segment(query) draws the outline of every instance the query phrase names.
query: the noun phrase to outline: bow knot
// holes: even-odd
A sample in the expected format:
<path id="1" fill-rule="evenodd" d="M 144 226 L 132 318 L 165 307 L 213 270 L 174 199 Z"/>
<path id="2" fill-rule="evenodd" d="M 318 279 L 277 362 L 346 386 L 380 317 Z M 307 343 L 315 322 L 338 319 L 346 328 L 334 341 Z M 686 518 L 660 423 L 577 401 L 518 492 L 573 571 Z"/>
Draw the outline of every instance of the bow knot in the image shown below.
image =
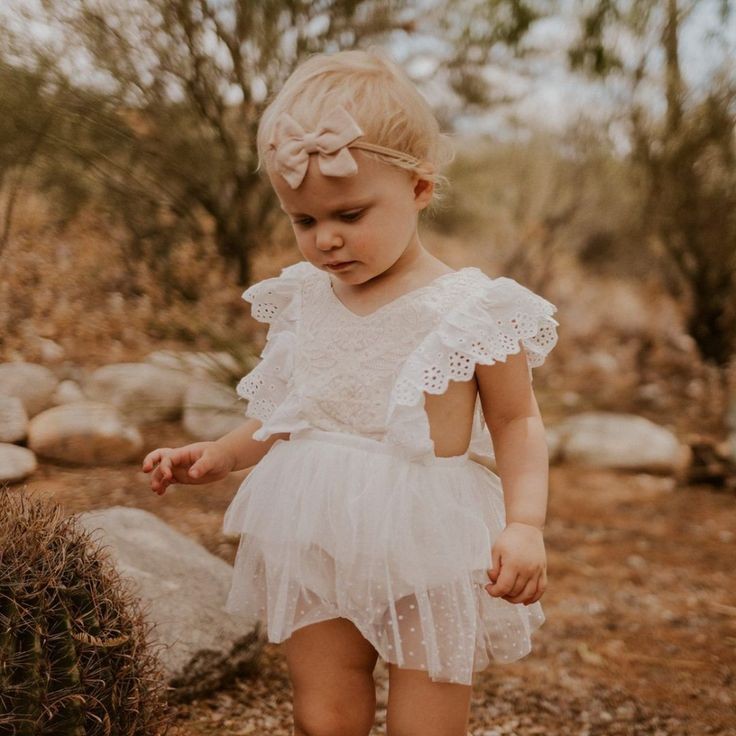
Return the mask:
<path id="1" fill-rule="evenodd" d="M 318 163 L 321 173 L 327 176 L 345 177 L 356 175 L 358 167 L 347 146 L 362 135 L 363 131 L 343 106 L 339 105 L 321 119 L 314 131 L 305 131 L 297 121 L 286 112 L 282 112 L 277 119 L 269 146 L 275 151 L 273 167 L 287 182 L 292 189 L 298 188 L 307 172 L 310 154 L 318 153 Z"/>
<path id="2" fill-rule="evenodd" d="M 319 145 L 319 134 L 315 132 L 305 132 L 302 139 L 304 150 L 309 154 L 317 152 L 320 150 Z"/>

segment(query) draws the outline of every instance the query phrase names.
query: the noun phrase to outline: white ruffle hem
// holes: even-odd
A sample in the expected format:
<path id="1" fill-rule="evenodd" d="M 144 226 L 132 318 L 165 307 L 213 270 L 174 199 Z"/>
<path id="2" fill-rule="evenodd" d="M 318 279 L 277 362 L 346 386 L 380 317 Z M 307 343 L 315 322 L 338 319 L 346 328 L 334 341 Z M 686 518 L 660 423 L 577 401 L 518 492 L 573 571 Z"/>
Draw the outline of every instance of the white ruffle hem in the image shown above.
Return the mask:
<path id="1" fill-rule="evenodd" d="M 225 514 L 223 532 L 241 536 L 225 611 L 244 617 L 247 626 L 261 621 L 270 642 L 281 643 L 300 627 L 336 617 L 349 618 L 385 661 L 402 667 L 427 671 L 431 680 L 471 684 L 473 672 L 485 669 L 492 659 L 503 664 L 520 659 L 531 651 L 531 634 L 546 620 L 540 602 L 526 606 L 490 596 L 486 590 L 492 545 L 506 524 L 500 478 L 466 454 L 452 457 L 415 457 L 403 447 L 359 435 L 308 428 L 293 432 L 290 440 L 277 440 L 243 482 Z"/>

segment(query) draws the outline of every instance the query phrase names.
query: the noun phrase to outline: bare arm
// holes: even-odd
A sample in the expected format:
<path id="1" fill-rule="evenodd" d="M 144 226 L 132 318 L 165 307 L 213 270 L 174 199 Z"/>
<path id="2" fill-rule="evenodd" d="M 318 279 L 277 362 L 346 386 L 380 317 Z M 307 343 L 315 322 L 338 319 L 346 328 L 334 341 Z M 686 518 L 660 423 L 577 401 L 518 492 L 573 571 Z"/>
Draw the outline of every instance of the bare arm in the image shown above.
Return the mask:
<path id="1" fill-rule="evenodd" d="M 530 605 L 540 599 L 547 586 L 546 555 L 543 538 L 548 492 L 548 452 L 543 424 L 531 383 L 523 346 L 519 353 L 507 356 L 506 360 L 489 366 L 476 366 L 476 374 L 484 416 L 492 437 L 498 470 L 502 480 L 506 513 L 506 526 L 491 547 L 492 568 L 487 571 L 491 583 L 484 588 L 491 595 L 515 603 Z"/>
<path id="2" fill-rule="evenodd" d="M 217 440 L 215 444 L 219 445 L 224 450 L 230 453 L 235 460 L 233 470 L 239 470 L 256 465 L 278 439 L 290 439 L 290 433 L 279 433 L 272 435 L 264 441 L 253 440 L 252 436 L 262 425 L 262 421 L 255 419 L 248 419 L 244 424 L 236 428 Z"/>
<path id="3" fill-rule="evenodd" d="M 520 353 L 508 356 L 505 362 L 498 362 L 489 366 L 477 365 L 476 372 L 480 397 L 485 419 L 492 437 L 498 471 L 503 483 L 507 524 L 522 523 L 534 526 L 540 530 L 544 529 L 548 495 L 548 475 L 549 457 L 544 427 L 528 373 L 523 347 Z"/>

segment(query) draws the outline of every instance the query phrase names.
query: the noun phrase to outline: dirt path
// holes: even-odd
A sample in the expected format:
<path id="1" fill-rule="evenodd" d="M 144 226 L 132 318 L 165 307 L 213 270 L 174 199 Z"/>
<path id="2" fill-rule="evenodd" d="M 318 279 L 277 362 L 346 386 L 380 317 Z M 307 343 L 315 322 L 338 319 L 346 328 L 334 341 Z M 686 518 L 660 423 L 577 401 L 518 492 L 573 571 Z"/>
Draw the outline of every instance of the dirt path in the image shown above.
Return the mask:
<path id="1" fill-rule="evenodd" d="M 515 663 L 493 667 L 476 676 L 469 734 L 476 736 L 593 736 L 613 734 L 667 736 L 736 735 L 736 595 L 733 569 L 736 562 L 736 498 L 704 487 L 675 488 L 670 479 L 559 466 L 551 468 L 549 513 L 546 533 L 549 586 L 541 601 L 548 620 L 535 635 L 533 654 Z M 199 488 L 179 486 L 160 498 L 149 490 L 148 477 L 132 465 L 89 469 L 70 468 L 44 463 L 26 487 L 62 503 L 69 513 L 116 505 L 145 508 L 232 564 L 236 547 L 221 534 L 222 517 L 244 474 L 235 474 L 223 482 Z M 211 697 L 180 708 L 176 736 L 255 734 L 291 735 L 289 683 L 279 645 L 267 644 L 263 672 L 256 682 L 244 680 Z M 191 441 L 174 424 L 144 427 L 148 448 Z M 379 689 L 379 710 L 373 735 L 385 734 L 385 670 L 380 662 L 376 672 Z"/>

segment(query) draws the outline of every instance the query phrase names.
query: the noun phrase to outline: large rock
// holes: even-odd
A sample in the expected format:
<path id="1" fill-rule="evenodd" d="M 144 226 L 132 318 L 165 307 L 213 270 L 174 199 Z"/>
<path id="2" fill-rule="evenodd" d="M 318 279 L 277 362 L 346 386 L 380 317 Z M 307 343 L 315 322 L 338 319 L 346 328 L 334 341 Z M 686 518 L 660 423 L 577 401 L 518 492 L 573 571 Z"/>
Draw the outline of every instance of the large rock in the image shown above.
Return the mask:
<path id="1" fill-rule="evenodd" d="M 223 608 L 231 582 L 232 568 L 227 562 L 212 554 L 199 544 L 166 524 L 153 514 L 139 509 L 116 506 L 103 510 L 79 514 L 79 520 L 92 534 L 93 539 L 110 548 L 111 558 L 120 574 L 131 580 L 148 613 L 148 619 L 155 625 L 151 635 L 155 641 L 167 645 L 160 659 L 171 678 L 184 672 L 200 652 L 211 651 L 227 656 L 237 639 L 245 635 L 242 620 L 224 612 Z"/>
<path id="2" fill-rule="evenodd" d="M 149 353 L 145 358 L 146 363 L 181 371 L 190 377 L 214 380 L 224 382 L 228 377 L 242 373 L 241 367 L 233 355 L 225 351 L 215 352 L 201 352 L 162 350 Z"/>
<path id="3" fill-rule="evenodd" d="M 16 482 L 22 480 L 32 474 L 37 469 L 37 461 L 33 452 L 29 449 L 12 444 L 6 444 L 2 443 L 0 446 L 0 482 Z"/>
<path id="4" fill-rule="evenodd" d="M 6 442 L 11 443 L 23 440 L 26 436 L 28 423 L 28 416 L 20 397 L 0 395 L 0 442 Z"/>
<path id="5" fill-rule="evenodd" d="M 53 407 L 30 419 L 28 433 L 28 446 L 39 455 L 51 459 L 88 465 L 122 462 L 139 459 L 143 446 L 143 439 L 138 429 L 128 424 L 115 407 L 101 402 L 85 401 Z"/>
<path id="6" fill-rule="evenodd" d="M 585 412 L 566 419 L 555 427 L 560 436 L 563 459 L 590 466 L 668 474 L 682 472 L 690 461 L 691 454 L 687 445 L 681 444 L 671 431 L 637 415 L 602 412 Z"/>
<path id="7" fill-rule="evenodd" d="M 37 342 L 37 348 L 40 360 L 47 363 L 59 363 L 63 361 L 66 354 L 64 348 L 55 341 L 47 338 L 38 337 Z"/>
<path id="8" fill-rule="evenodd" d="M 114 405 L 128 418 L 137 424 L 180 419 L 182 411 L 183 396 L 191 379 L 185 372 L 146 363 L 120 363 L 104 366 L 94 371 L 86 380 L 83 389 L 88 398 Z"/>
<path id="9" fill-rule="evenodd" d="M 245 419 L 242 406 L 238 399 L 234 389 L 226 385 L 203 380 L 198 380 L 191 383 L 184 397 L 183 426 L 192 436 L 201 441 L 208 440 L 215 440 L 244 423 Z"/>
<path id="10" fill-rule="evenodd" d="M 81 388 L 77 382 L 69 379 L 65 379 L 60 382 L 57 387 L 52 398 L 53 405 L 61 405 L 85 400 L 86 398 Z"/>
<path id="11" fill-rule="evenodd" d="M 50 406 L 53 394 L 59 381 L 56 375 L 49 369 L 44 366 L 32 363 L 19 361 L 0 364 L 0 395 L 17 397 L 21 400 L 29 417 L 32 417 Z"/>

